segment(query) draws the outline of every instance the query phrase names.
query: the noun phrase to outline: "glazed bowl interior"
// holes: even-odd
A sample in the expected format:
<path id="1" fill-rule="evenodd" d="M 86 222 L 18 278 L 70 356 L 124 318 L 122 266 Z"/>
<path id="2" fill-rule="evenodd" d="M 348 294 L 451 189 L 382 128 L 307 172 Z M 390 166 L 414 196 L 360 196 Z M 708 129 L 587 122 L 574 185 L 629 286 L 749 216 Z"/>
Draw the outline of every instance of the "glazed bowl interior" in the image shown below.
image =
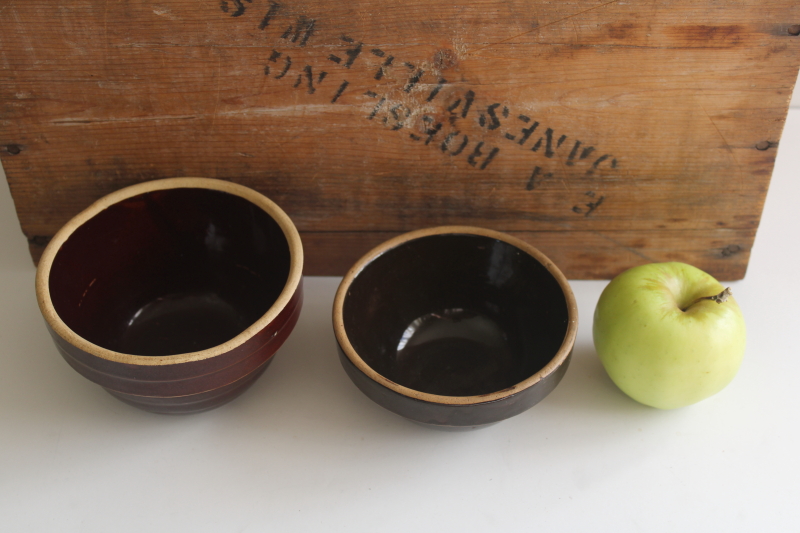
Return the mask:
<path id="1" fill-rule="evenodd" d="M 75 228 L 53 258 L 49 273 L 49 295 L 58 318 L 75 334 L 104 350 L 139 356 L 165 356 L 206 350 L 236 337 L 266 313 L 284 289 L 290 274 L 291 260 L 290 245 L 279 224 L 262 209 L 241 197 L 217 189 L 181 187 L 145 192 L 110 205 Z"/>
<path id="2" fill-rule="evenodd" d="M 514 245 L 489 235 L 446 233 L 429 235 L 403 242 L 382 252 L 361 266 L 347 287 L 340 312 L 349 357 L 389 382 L 428 395 L 456 397 L 472 397 L 497 393 L 529 380 L 548 365 L 562 349 L 570 323 L 569 303 L 562 285 L 543 263 Z"/>

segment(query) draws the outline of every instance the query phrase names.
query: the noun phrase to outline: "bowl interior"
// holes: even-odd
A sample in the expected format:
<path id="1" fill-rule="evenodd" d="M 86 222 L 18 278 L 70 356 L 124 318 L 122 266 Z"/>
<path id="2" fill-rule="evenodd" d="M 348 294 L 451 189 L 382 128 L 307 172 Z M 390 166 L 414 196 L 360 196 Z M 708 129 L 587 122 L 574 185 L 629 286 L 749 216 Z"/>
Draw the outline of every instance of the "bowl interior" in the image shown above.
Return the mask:
<path id="1" fill-rule="evenodd" d="M 174 188 L 140 194 L 110 206 L 74 230 L 55 256 L 49 278 L 50 295 L 56 312 L 68 327 L 87 340 L 106 349 L 133 355 L 160 356 L 199 351 L 222 344 L 242 332 L 266 312 L 279 296 L 288 279 L 291 259 L 288 241 L 277 222 L 263 210 L 241 197 L 217 190 L 198 188 Z"/>
<path id="2" fill-rule="evenodd" d="M 564 341 L 569 322 L 566 298 L 557 280 L 537 259 L 509 243 L 488 236 L 464 234 L 443 234 L 428 236 L 408 241 L 379 255 L 357 274 L 348 289 L 342 311 L 345 332 L 353 348 L 368 366 L 391 381 L 417 391 L 444 396 L 474 396 L 500 391 L 519 383 L 541 370 L 556 354 Z"/>

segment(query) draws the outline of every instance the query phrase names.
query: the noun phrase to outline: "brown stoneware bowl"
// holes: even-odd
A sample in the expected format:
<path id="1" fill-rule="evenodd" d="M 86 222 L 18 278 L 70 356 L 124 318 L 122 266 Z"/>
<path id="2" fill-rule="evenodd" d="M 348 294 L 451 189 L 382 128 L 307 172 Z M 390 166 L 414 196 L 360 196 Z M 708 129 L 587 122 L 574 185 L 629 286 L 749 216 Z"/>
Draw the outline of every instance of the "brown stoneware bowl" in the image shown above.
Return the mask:
<path id="1" fill-rule="evenodd" d="M 274 202 L 246 187 L 225 181 L 199 178 L 177 178 L 147 182 L 129 187 L 102 198 L 66 224 L 52 239 L 40 260 L 36 281 L 37 299 L 50 332 L 62 356 L 75 370 L 123 401 L 149 411 L 164 413 L 191 413 L 217 407 L 242 393 L 265 369 L 296 323 L 301 309 L 303 252 L 298 232 L 287 215 Z"/>
<path id="2" fill-rule="evenodd" d="M 473 227 L 441 227 L 412 232 L 385 242 L 362 257 L 345 276 L 336 295 L 333 310 L 333 323 L 342 365 L 356 386 L 379 405 L 416 422 L 441 427 L 475 427 L 491 424 L 518 414 L 535 405 L 554 389 L 566 371 L 577 331 L 577 306 L 566 278 L 550 260 L 526 242 L 499 232 Z"/>

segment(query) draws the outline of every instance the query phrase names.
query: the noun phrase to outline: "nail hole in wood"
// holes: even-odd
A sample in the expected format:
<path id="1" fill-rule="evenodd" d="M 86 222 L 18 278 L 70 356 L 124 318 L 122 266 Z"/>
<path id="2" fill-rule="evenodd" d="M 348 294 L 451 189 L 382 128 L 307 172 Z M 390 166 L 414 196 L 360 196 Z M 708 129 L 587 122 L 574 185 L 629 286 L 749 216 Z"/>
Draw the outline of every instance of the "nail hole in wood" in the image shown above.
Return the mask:
<path id="1" fill-rule="evenodd" d="M 21 146 L 16 144 L 10 144 L 5 146 L 6 151 L 10 154 L 12 155 L 16 155 L 20 153 L 21 151 Z"/>
<path id="2" fill-rule="evenodd" d="M 773 145 L 768 141 L 761 141 L 755 145 L 756 150 L 764 151 L 770 148 Z"/>
<path id="3" fill-rule="evenodd" d="M 788 28 L 788 34 L 792 36 L 796 36 L 800 35 L 800 25 L 793 25 Z"/>
<path id="4" fill-rule="evenodd" d="M 724 257 L 729 257 L 742 251 L 742 248 L 738 245 L 732 244 L 722 249 L 721 254 Z"/>
<path id="5" fill-rule="evenodd" d="M 37 235 L 29 238 L 28 239 L 29 244 L 40 247 L 44 247 L 52 240 L 52 236 Z"/>

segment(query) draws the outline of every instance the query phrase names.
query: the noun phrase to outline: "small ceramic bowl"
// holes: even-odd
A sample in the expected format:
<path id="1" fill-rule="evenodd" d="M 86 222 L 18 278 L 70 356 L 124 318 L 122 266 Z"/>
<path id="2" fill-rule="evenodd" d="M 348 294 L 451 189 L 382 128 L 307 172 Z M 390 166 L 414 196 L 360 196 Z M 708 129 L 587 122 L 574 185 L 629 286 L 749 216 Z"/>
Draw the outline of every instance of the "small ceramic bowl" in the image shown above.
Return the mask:
<path id="1" fill-rule="evenodd" d="M 518 414 L 535 405 L 554 389 L 566 371 L 577 331 L 577 307 L 569 284 L 557 267 L 538 250 L 521 240 L 499 232 L 473 227 L 441 227 L 412 232 L 385 242 L 362 257 L 345 276 L 336 295 L 333 310 L 333 323 L 342 365 L 354 384 L 372 400 L 393 412 L 420 423 L 445 427 L 475 427 L 491 424 Z"/>
<path id="2" fill-rule="evenodd" d="M 217 407 L 242 393 L 263 371 L 296 324 L 302 304 L 301 280 L 303 253 L 299 234 L 287 215 L 275 203 L 253 190 L 230 182 L 200 178 L 178 178 L 146 182 L 126 188 L 102 198 L 66 224 L 49 243 L 39 263 L 36 281 L 37 300 L 50 332 L 62 356 L 75 370 L 123 401 L 149 411 L 165 413 L 190 413 Z"/>

